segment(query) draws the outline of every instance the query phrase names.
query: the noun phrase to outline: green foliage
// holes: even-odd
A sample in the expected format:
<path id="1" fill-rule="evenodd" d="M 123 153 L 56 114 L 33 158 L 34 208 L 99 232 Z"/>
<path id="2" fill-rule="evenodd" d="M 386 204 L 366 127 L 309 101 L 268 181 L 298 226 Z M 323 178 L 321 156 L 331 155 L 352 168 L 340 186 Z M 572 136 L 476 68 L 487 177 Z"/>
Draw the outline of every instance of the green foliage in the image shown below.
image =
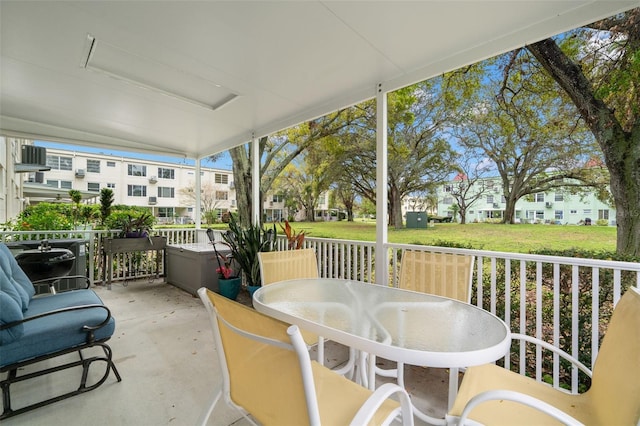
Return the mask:
<path id="1" fill-rule="evenodd" d="M 156 218 L 151 213 L 149 209 L 144 207 L 127 206 L 121 205 L 117 205 L 112 208 L 112 212 L 105 222 L 106 229 L 118 229 L 122 231 L 121 236 L 126 232 L 145 231 L 150 231 L 155 223 Z"/>
<path id="2" fill-rule="evenodd" d="M 554 319 L 553 298 L 556 269 L 550 264 L 545 264 L 542 269 L 541 284 L 542 301 L 540 314 L 542 325 L 540 330 L 536 330 L 536 304 L 526 303 L 526 313 L 525 330 L 520 330 L 520 313 L 521 297 L 523 290 L 527 300 L 535 299 L 537 266 L 535 262 L 526 262 L 524 283 L 520 274 L 520 262 L 511 260 L 510 269 L 511 273 L 508 281 L 506 275 L 506 261 L 500 260 L 496 262 L 496 294 L 491 293 L 491 265 L 485 263 L 483 274 L 483 306 L 492 306 L 492 297 L 495 297 L 496 315 L 505 319 L 505 281 L 510 282 L 510 328 L 535 337 L 539 332 L 543 340 L 553 344 L 554 320 L 558 320 L 559 347 L 570 354 L 577 353 L 578 359 L 587 365 L 591 363 L 592 335 L 591 331 L 594 326 L 599 327 L 599 336 L 603 338 L 613 310 L 613 296 L 614 274 L 612 270 L 599 270 L 599 292 L 597 296 L 600 315 L 598 324 L 592 324 L 593 277 L 591 268 L 578 268 L 578 298 L 577 302 L 578 318 L 572 318 L 573 306 L 572 286 L 574 282 L 574 270 L 571 266 L 559 265 L 557 278 L 559 297 L 558 319 Z M 545 249 L 532 251 L 532 254 L 636 262 L 640 259 L 617 254 L 613 251 L 594 251 L 578 249 L 557 250 Z M 535 375 L 535 348 L 528 344 L 525 353 L 528 374 Z M 621 275 L 621 287 L 623 292 L 635 283 L 635 274 L 624 271 Z M 565 387 L 570 384 L 571 368 L 568 363 L 562 363 L 560 370 L 560 379 Z M 551 353 L 543 352 L 543 374 L 552 375 L 553 357 Z M 520 344 L 513 343 L 511 353 L 512 364 L 517 365 L 520 358 Z M 572 325 L 575 320 L 578 324 L 578 348 L 572 348 Z M 587 390 L 591 380 L 581 373 L 579 377 L 580 390 Z M 472 303 L 476 303 L 477 292 Z"/>
<path id="3" fill-rule="evenodd" d="M 69 230 L 73 229 L 73 208 L 70 204 L 50 203 L 40 203 L 32 206 L 29 206 L 19 214 L 12 229 L 16 231 L 53 230 Z"/>
<path id="4" fill-rule="evenodd" d="M 102 188 L 100 192 L 100 222 L 104 225 L 107 219 L 111 213 L 112 206 L 114 201 L 114 196 L 113 191 L 109 188 Z"/>
<path id="5" fill-rule="evenodd" d="M 253 224 L 246 227 L 243 227 L 239 224 L 235 215 L 231 213 L 228 227 L 228 231 L 222 235 L 224 242 L 229 246 L 233 258 L 243 272 L 248 286 L 254 286 L 261 285 L 260 273 L 258 257 L 258 252 L 268 252 L 273 250 L 277 231 L 276 231 L 275 223 L 271 229 L 264 229 L 262 225 L 257 225 Z"/>

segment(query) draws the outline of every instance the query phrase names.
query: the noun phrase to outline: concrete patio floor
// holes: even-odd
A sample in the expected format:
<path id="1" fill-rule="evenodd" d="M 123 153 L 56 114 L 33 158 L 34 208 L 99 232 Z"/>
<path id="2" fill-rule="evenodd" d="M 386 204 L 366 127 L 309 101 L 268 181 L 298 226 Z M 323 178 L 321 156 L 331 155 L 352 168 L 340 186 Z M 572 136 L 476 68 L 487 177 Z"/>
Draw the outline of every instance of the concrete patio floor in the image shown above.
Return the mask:
<path id="1" fill-rule="evenodd" d="M 205 309 L 199 299 L 171 285 L 158 280 L 130 282 L 126 287 L 121 283 L 114 283 L 111 291 L 102 286 L 93 287 L 116 317 L 116 331 L 109 343 L 113 351 L 114 361 L 122 377 L 122 382 L 117 382 L 113 374 L 97 389 L 2 421 L 2 426 L 77 425 L 170 425 L 175 426 L 194 425 L 210 397 L 213 386 L 220 377 L 212 334 Z M 406 377 L 407 388 L 417 406 L 434 415 L 444 415 L 447 384 L 447 373 L 443 370 L 415 368 L 407 369 Z M 67 385 L 68 390 L 74 389 L 79 381 L 79 373 L 72 370 L 12 386 L 13 408 L 21 407 L 24 402 L 43 395 L 52 396 L 52 391 Z M 235 411 L 220 402 L 207 424 L 219 426 L 251 424 Z M 338 362 L 347 353 L 337 344 L 328 344 L 326 356 L 329 362 Z M 243 294 L 239 300 L 248 303 L 248 295 Z"/>

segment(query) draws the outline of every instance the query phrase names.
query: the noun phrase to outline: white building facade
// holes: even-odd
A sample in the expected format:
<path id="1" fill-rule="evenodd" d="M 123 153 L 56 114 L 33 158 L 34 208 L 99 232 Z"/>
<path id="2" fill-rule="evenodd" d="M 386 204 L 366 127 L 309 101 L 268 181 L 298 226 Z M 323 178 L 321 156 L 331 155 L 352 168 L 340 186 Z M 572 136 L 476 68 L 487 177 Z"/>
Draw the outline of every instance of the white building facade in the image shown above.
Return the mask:
<path id="1" fill-rule="evenodd" d="M 615 208 L 598 199 L 595 193 L 579 194 L 573 194 L 560 190 L 536 193 L 531 196 L 524 197 L 517 201 L 515 209 L 515 222 L 524 223 L 583 224 L 590 221 L 593 225 L 597 221 L 602 224 L 615 225 L 616 212 Z M 480 188 L 484 188 L 483 193 L 468 209 L 466 216 L 467 223 L 476 222 L 482 222 L 502 219 L 506 204 L 500 180 L 495 178 L 488 178 L 478 183 L 470 190 L 477 194 Z M 438 187 L 438 216 L 453 216 L 452 206 L 457 202 L 451 194 L 458 183 L 453 181 Z"/>
<path id="2" fill-rule="evenodd" d="M 73 189 L 95 194 L 91 202 L 99 203 L 99 191 L 103 188 L 112 189 L 114 196 L 114 204 L 148 207 L 161 223 L 192 223 L 195 217 L 195 167 L 191 165 L 68 150 L 47 148 L 46 157 L 50 170 L 28 174 L 28 181 L 58 189 L 64 194 Z M 214 168 L 201 167 L 201 190 L 203 215 L 206 211 L 214 211 L 218 219 L 224 212 L 237 210 L 236 197 L 232 171 Z M 266 196 L 265 207 L 271 220 L 279 220 L 286 217 L 286 211 L 282 197 Z M 52 200 L 42 199 L 27 199 L 28 203 Z"/>

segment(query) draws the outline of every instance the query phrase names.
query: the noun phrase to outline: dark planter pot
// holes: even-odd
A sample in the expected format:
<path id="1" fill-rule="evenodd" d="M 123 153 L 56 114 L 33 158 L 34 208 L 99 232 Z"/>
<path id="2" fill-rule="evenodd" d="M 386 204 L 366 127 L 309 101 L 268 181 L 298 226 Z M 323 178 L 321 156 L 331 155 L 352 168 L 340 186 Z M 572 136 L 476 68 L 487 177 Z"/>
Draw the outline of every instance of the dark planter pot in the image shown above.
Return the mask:
<path id="1" fill-rule="evenodd" d="M 141 232 L 127 232 L 125 235 L 126 238 L 143 238 L 148 236 L 148 233 L 145 231 Z"/>
<path id="2" fill-rule="evenodd" d="M 253 298 L 253 296 L 254 292 L 260 288 L 260 286 L 247 286 L 247 288 L 249 292 L 251 298 Z"/>
<path id="3" fill-rule="evenodd" d="M 218 279 L 219 289 L 220 294 L 232 300 L 236 300 L 240 290 L 241 286 L 241 278 L 237 278 L 225 279 Z"/>

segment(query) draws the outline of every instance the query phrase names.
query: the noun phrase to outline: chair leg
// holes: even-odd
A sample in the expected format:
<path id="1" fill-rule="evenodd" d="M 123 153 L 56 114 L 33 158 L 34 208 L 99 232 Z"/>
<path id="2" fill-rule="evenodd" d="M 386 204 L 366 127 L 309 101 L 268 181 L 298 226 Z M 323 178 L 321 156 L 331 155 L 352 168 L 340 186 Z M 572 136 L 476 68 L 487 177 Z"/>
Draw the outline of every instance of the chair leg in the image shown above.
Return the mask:
<path id="1" fill-rule="evenodd" d="M 215 387 L 211 397 L 209 403 L 198 419 L 196 424 L 199 426 L 205 426 L 217 403 L 222 395 L 222 382 Z"/>

